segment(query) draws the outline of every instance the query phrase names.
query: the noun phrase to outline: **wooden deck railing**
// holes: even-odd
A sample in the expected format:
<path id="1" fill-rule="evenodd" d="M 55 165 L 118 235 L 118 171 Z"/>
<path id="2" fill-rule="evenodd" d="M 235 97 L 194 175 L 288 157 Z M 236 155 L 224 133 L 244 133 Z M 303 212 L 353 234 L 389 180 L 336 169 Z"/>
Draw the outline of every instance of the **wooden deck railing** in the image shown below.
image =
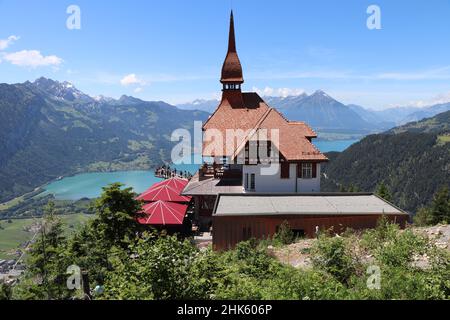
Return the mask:
<path id="1" fill-rule="evenodd" d="M 214 179 L 242 179 L 242 171 L 240 170 L 234 170 L 228 169 L 223 166 L 219 165 L 214 166 L 212 165 L 208 165 L 200 168 L 199 172 L 201 177 L 214 177 Z"/>

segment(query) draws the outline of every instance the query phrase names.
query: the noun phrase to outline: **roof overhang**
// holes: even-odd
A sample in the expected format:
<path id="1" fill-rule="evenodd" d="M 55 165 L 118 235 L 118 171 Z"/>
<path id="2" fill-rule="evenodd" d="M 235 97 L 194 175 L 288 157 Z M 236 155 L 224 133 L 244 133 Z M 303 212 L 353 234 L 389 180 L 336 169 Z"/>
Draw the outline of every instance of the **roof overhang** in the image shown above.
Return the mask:
<path id="1" fill-rule="evenodd" d="M 294 215 L 305 216 L 313 216 L 320 215 L 333 216 L 392 215 L 409 215 L 408 213 L 383 199 L 371 193 L 283 193 L 278 194 L 250 193 L 244 194 L 219 194 L 217 198 L 213 213 L 213 217 L 252 216 L 290 216 Z"/>

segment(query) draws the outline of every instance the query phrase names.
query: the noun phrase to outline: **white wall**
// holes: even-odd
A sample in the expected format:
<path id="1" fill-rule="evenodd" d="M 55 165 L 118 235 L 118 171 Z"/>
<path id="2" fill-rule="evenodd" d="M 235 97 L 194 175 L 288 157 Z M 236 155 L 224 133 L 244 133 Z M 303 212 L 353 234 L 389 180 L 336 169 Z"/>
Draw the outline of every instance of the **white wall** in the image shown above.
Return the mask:
<path id="1" fill-rule="evenodd" d="M 246 174 L 249 174 L 249 189 L 250 187 L 250 174 L 255 174 L 255 191 L 247 189 L 246 192 L 269 193 L 271 192 L 276 193 L 291 193 L 296 192 L 296 181 L 297 183 L 297 192 L 320 192 L 320 164 L 317 165 L 317 178 L 313 179 L 297 179 L 297 164 L 290 164 L 290 179 L 282 179 L 280 174 L 281 166 L 279 166 L 277 172 L 273 175 L 263 175 L 261 169 L 268 166 L 256 165 L 251 166 L 247 165 L 243 165 L 243 185 L 245 189 L 245 182 Z"/>
<path id="2" fill-rule="evenodd" d="M 321 165 L 317 163 L 317 174 L 316 178 L 310 179 L 297 179 L 298 186 L 298 192 L 303 193 L 320 192 L 320 183 L 321 169 Z"/>

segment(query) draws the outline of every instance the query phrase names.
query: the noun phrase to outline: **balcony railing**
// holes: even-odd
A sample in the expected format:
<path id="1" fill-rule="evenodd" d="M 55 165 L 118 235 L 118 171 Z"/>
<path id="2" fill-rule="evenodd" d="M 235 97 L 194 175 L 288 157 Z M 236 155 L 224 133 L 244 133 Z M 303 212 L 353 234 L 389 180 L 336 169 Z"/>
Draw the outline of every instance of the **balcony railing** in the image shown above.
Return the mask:
<path id="1" fill-rule="evenodd" d="M 218 164 L 213 165 L 207 164 L 206 164 L 201 167 L 199 171 L 200 177 L 204 177 L 209 178 L 213 177 L 215 179 L 231 179 L 235 180 L 242 179 L 242 171 L 238 169 L 231 169 L 224 165 Z"/>

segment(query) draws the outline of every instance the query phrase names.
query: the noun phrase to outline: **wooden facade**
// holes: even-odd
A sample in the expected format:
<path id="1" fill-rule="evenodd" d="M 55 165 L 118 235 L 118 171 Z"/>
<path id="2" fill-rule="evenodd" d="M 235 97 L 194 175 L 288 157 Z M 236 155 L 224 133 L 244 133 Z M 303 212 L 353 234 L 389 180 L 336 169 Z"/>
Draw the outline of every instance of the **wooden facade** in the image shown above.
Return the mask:
<path id="1" fill-rule="evenodd" d="M 378 219 L 380 219 L 381 215 L 370 214 L 360 215 L 353 214 L 351 215 L 258 215 L 226 216 L 213 216 L 213 246 L 214 250 L 226 250 L 234 248 L 239 242 L 249 240 L 250 238 L 265 239 L 271 237 L 276 233 L 278 228 L 284 221 L 288 221 L 291 228 L 295 233 L 303 235 L 310 238 L 315 237 L 316 225 L 321 230 L 327 230 L 333 228 L 333 232 L 340 233 L 344 231 L 348 228 L 358 230 L 376 227 Z M 385 215 L 391 221 L 399 224 L 401 228 L 404 228 L 409 216 L 405 214 Z"/>

